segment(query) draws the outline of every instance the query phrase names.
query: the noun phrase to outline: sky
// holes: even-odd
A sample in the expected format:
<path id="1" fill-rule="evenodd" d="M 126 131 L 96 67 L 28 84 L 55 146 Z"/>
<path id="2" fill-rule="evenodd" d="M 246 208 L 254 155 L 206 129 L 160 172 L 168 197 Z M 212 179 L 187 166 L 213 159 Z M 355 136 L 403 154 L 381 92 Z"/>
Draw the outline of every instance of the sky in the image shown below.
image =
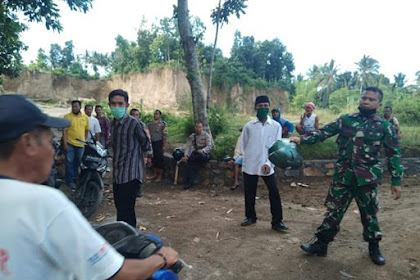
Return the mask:
<path id="1" fill-rule="evenodd" d="M 279 39 L 293 55 L 296 69 L 293 75 L 304 74 L 313 66 L 326 63 L 333 59 L 341 72 L 357 70 L 355 63 L 365 55 L 369 55 L 380 63 L 379 71 L 387 76 L 393 82 L 393 76 L 399 72 L 406 74 L 409 83 L 414 83 L 415 72 L 420 71 L 420 15 L 420 0 L 414 0 L 296 0 L 247 0 L 246 14 L 239 19 L 232 17 L 228 25 L 224 25 L 219 33 L 218 47 L 222 49 L 224 56 L 229 56 L 234 37 L 234 31 L 239 30 L 243 36 L 253 36 L 257 41 Z M 85 50 L 109 53 L 115 49 L 115 39 L 118 34 L 131 41 L 135 41 L 137 32 L 143 17 L 151 23 L 162 17 L 172 17 L 173 5 L 177 4 L 177 0 L 94 0 L 92 9 L 85 14 L 69 10 L 64 1 L 56 1 L 60 8 L 61 22 L 64 29 L 61 33 L 48 31 L 43 23 L 28 23 L 29 29 L 22 34 L 21 39 L 30 48 L 22 54 L 26 64 L 36 59 L 38 49 L 43 48 L 48 54 L 50 44 L 57 43 L 63 46 L 65 41 L 73 40 L 75 54 L 84 54 Z M 207 28 L 204 41 L 207 45 L 214 41 L 215 27 L 211 24 L 210 11 L 217 6 L 218 0 L 188 0 L 190 14 L 197 16 L 204 22 Z"/>

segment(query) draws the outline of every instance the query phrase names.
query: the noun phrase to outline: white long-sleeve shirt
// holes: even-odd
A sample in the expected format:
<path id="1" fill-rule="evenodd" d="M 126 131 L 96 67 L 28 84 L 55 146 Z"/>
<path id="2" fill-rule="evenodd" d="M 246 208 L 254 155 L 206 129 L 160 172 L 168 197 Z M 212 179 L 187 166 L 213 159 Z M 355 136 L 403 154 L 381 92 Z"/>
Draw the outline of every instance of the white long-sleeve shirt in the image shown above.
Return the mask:
<path id="1" fill-rule="evenodd" d="M 239 157 L 242 157 L 242 142 L 241 137 L 242 139 L 242 133 L 238 138 L 235 148 L 234 153 L 233 159 L 235 160 Z"/>
<path id="2" fill-rule="evenodd" d="M 243 129 L 242 136 L 242 146 L 243 160 L 242 171 L 250 175 L 269 176 L 274 173 L 274 164 L 271 163 L 268 158 L 268 150 L 274 141 L 282 138 L 282 129 L 281 125 L 269 117 L 268 117 L 267 121 L 263 124 L 256 118 L 246 124 Z M 270 171 L 268 174 L 264 174 L 262 168 L 266 164 L 270 167 Z"/>

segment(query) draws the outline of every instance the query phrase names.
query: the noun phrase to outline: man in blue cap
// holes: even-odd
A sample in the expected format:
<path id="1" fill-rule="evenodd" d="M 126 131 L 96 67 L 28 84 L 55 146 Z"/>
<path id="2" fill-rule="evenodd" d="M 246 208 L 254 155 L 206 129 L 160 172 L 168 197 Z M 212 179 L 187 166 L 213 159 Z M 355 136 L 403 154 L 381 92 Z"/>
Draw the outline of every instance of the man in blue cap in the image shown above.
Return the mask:
<path id="1" fill-rule="evenodd" d="M 95 231 L 74 205 L 63 193 L 53 188 L 38 185 L 48 177 L 53 159 L 52 136 L 50 128 L 65 128 L 71 124 L 67 119 L 53 118 L 46 115 L 32 102 L 20 95 L 0 95 L 0 225 L 0 279 L 32 279 L 37 278 L 58 280 L 63 279 L 148 279 L 153 272 L 163 267 L 169 267 L 177 261 L 178 255 L 173 249 L 165 247 L 156 254 L 142 260 L 126 260 Z M 15 114 L 23 110 L 26 114 Z"/>
<path id="2" fill-rule="evenodd" d="M 246 219 L 240 224 L 243 226 L 248 226 L 256 223 L 257 219 L 255 208 L 255 201 L 258 178 L 262 177 L 269 191 L 269 196 L 271 208 L 272 220 L 271 224 L 273 230 L 284 232 L 289 228 L 283 223 L 283 219 L 281 201 L 274 172 L 274 165 L 268 160 L 268 150 L 272 143 L 277 140 L 282 138 L 282 128 L 280 124 L 269 117 L 269 112 L 270 102 L 268 96 L 263 96 L 256 97 L 255 104 L 255 109 L 257 112 L 257 117 L 246 124 L 243 129 L 242 134 L 242 142 L 243 164 L 242 168 L 245 196 L 245 211 Z"/>
<path id="3" fill-rule="evenodd" d="M 272 115 L 272 118 L 280 124 L 282 128 L 282 137 L 284 138 L 288 138 L 292 135 L 295 128 L 295 126 L 290 121 L 285 118 L 281 117 L 281 112 L 280 108 L 275 108 L 271 111 Z"/>

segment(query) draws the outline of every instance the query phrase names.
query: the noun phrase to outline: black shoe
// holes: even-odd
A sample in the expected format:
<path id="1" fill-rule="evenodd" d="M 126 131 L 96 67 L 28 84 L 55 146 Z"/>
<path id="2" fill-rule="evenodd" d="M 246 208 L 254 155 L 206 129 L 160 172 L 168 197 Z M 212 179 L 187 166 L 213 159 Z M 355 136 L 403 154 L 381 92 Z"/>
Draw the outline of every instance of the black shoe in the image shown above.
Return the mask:
<path id="1" fill-rule="evenodd" d="M 323 241 L 316 237 L 314 237 L 312 241 L 308 244 L 303 244 L 300 246 L 302 250 L 311 255 L 322 256 L 324 256 L 323 257 L 327 255 L 328 243 L 328 242 Z"/>
<path id="2" fill-rule="evenodd" d="M 386 261 L 384 257 L 381 253 L 379 249 L 379 245 L 377 241 L 375 242 L 369 242 L 369 255 L 372 261 L 377 265 L 383 265 L 387 262 Z"/>
<path id="3" fill-rule="evenodd" d="M 185 190 L 192 189 L 193 187 L 193 185 L 191 184 L 186 184 L 184 187 Z"/>
<path id="4" fill-rule="evenodd" d="M 256 223 L 257 222 L 255 218 L 246 218 L 241 224 L 241 226 L 249 226 Z"/>
<path id="5" fill-rule="evenodd" d="M 277 224 L 272 226 L 272 229 L 280 232 L 288 232 L 289 228 L 284 224 L 282 223 L 284 222 L 281 222 Z"/>

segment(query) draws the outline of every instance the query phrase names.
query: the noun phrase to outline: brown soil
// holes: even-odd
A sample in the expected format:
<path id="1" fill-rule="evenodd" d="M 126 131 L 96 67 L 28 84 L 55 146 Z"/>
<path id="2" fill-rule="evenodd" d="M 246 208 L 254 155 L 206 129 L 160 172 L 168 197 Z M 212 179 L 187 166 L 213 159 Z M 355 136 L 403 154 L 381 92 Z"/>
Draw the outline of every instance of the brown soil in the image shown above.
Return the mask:
<path id="1" fill-rule="evenodd" d="M 381 243 L 382 251 L 387 260 L 387 264 L 381 267 L 374 265 L 368 257 L 367 245 L 362 239 L 362 228 L 356 205 L 353 201 L 342 222 L 341 231 L 330 246 L 327 257 L 313 257 L 305 255 L 298 246 L 303 242 L 310 240 L 316 228 L 322 220 L 324 211 L 323 202 L 331 178 L 307 178 L 300 182 L 309 184 L 309 187 L 290 187 L 291 180 L 284 181 L 280 187 L 284 213 L 284 221 L 290 228 L 290 233 L 284 234 L 271 230 L 270 220 L 271 218 L 267 190 L 262 184 L 259 188 L 256 207 L 259 219 L 255 226 L 241 228 L 240 223 L 244 217 L 244 203 L 242 188 L 233 191 L 226 187 L 205 188 L 200 186 L 195 190 L 184 191 L 181 186 L 174 186 L 169 180 L 162 183 L 145 183 L 144 196 L 137 201 L 136 211 L 139 225 L 145 228 L 146 233 L 154 233 L 162 237 L 164 243 L 176 249 L 184 260 L 193 266 L 193 270 L 180 272 L 181 279 L 333 279 L 420 279 L 420 206 L 420 185 L 416 177 L 406 178 L 402 198 L 396 201 L 392 199 L 388 181 L 380 187 L 380 202 L 382 207 L 379 216 L 380 223 L 384 237 Z M 115 221 L 115 210 L 112 198 L 112 192 L 107 185 L 104 200 L 101 207 L 91 222 L 95 224 L 98 217 L 105 216 L 101 223 Z"/>

